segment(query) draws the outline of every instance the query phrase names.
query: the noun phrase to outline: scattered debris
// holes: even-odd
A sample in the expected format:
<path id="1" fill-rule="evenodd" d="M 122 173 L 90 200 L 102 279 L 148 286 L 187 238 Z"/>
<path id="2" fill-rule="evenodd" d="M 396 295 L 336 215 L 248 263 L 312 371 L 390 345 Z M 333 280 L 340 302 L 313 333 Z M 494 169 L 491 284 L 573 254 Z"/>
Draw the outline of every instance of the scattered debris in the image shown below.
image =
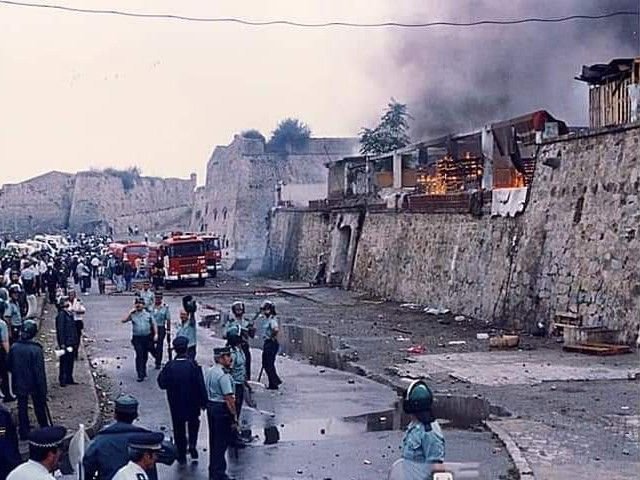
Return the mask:
<path id="1" fill-rule="evenodd" d="M 477 333 L 476 336 L 477 339 L 480 340 L 488 340 L 489 338 L 489 334 L 487 333 Z"/>
<path id="2" fill-rule="evenodd" d="M 450 310 L 445 308 L 426 307 L 423 311 L 428 314 L 431 315 L 442 315 L 450 313 Z"/>
<path id="3" fill-rule="evenodd" d="M 415 358 L 409 357 L 405 357 L 403 360 L 404 362 L 409 363 L 417 363 L 417 360 Z"/>
<path id="4" fill-rule="evenodd" d="M 364 462 L 362 462 L 366 465 L 371 465 L 371 461 L 369 460 L 364 460 Z"/>
<path id="5" fill-rule="evenodd" d="M 450 341 L 447 343 L 451 346 L 464 345 L 466 345 L 466 341 L 462 340 L 458 340 L 454 341 Z"/>
<path id="6" fill-rule="evenodd" d="M 390 329 L 392 330 L 392 331 L 408 335 L 410 335 L 413 333 L 409 330 L 408 330 L 396 327 L 394 327 Z"/>
<path id="7" fill-rule="evenodd" d="M 466 317 L 463 315 L 457 315 L 459 316 L 455 316 L 454 319 L 457 322 L 462 322 L 466 320 Z"/>
<path id="8" fill-rule="evenodd" d="M 413 303 L 404 303 L 399 306 L 402 308 L 406 308 L 412 310 L 419 310 L 424 307 L 421 306 L 421 305 Z"/>
<path id="9" fill-rule="evenodd" d="M 490 344 L 490 348 L 498 348 L 496 349 L 505 348 L 516 348 L 519 344 L 521 338 L 517 335 L 501 335 L 503 336 L 494 337 L 489 339 Z"/>
<path id="10" fill-rule="evenodd" d="M 410 338 L 401 335 L 396 337 L 395 336 L 395 340 L 401 342 L 407 342 L 411 340 Z"/>
<path id="11" fill-rule="evenodd" d="M 619 345 L 600 343 L 590 343 L 586 344 L 563 345 L 563 349 L 564 351 L 580 353 L 592 355 L 605 356 L 616 355 L 628 353 L 631 353 L 631 348 L 626 345 Z"/>
<path id="12" fill-rule="evenodd" d="M 407 349 L 407 352 L 413 354 L 421 354 L 425 353 L 426 349 L 424 345 L 413 345 Z"/>

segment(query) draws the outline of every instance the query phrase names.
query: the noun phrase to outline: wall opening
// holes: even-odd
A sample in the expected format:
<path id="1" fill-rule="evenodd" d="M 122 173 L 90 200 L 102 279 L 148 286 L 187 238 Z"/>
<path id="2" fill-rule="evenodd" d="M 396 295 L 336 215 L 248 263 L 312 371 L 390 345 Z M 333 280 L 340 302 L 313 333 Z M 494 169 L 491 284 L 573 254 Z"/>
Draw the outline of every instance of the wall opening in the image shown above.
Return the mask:
<path id="1" fill-rule="evenodd" d="M 335 239 L 336 242 L 334 246 L 333 265 L 331 271 L 331 283 L 338 284 L 342 282 L 349 269 L 348 255 L 352 230 L 350 226 L 344 226 L 339 228 Z"/>

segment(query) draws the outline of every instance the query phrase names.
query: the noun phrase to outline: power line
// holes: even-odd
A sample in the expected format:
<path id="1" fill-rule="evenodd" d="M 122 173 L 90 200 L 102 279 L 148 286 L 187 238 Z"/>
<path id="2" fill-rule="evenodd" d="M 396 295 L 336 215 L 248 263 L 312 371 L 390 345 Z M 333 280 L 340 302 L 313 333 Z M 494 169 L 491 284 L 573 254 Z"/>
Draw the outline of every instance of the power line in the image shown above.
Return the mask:
<path id="1" fill-rule="evenodd" d="M 0 4 L 11 6 L 33 8 L 48 9 L 74 13 L 121 16 L 148 19 L 159 19 L 208 23 L 229 23 L 260 27 L 267 26 L 283 26 L 305 28 L 347 27 L 356 28 L 382 28 L 386 27 L 407 28 L 426 28 L 442 26 L 455 27 L 470 27 L 486 25 L 496 25 L 501 26 L 534 23 L 559 23 L 577 20 L 597 20 L 623 16 L 640 16 L 640 11 L 618 11 L 597 15 L 573 15 L 561 17 L 552 17 L 546 18 L 534 17 L 505 20 L 498 20 L 490 19 L 467 22 L 439 21 L 420 23 L 384 22 L 376 23 L 367 23 L 332 21 L 333 22 L 311 23 L 299 22 L 281 19 L 262 21 L 255 21 L 232 17 L 197 17 L 169 14 L 142 13 L 138 12 L 106 9 L 90 9 L 78 8 L 61 5 L 28 3 L 9 0 L 0 0 Z"/>

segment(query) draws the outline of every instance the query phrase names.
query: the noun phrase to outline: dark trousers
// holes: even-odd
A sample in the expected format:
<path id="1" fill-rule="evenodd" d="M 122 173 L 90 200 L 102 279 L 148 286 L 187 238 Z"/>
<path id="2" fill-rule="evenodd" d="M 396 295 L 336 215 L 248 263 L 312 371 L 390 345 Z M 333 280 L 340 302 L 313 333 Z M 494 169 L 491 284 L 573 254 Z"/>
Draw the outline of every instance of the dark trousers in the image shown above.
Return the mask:
<path id="1" fill-rule="evenodd" d="M 240 415 L 244 400 L 244 395 L 245 389 L 244 384 L 235 384 L 235 403 L 237 418 L 240 419 Z"/>
<path id="2" fill-rule="evenodd" d="M 196 346 L 192 346 L 187 348 L 187 357 L 188 358 L 195 361 L 196 355 Z"/>
<path id="3" fill-rule="evenodd" d="M 146 368 L 152 340 L 149 336 L 143 335 L 145 336 L 133 336 L 131 342 L 135 351 L 135 365 L 138 378 L 145 378 L 147 374 Z"/>
<path id="4" fill-rule="evenodd" d="M 188 449 L 195 449 L 196 447 L 200 423 L 199 417 L 195 417 L 187 420 L 181 418 L 179 419 L 172 416 L 172 420 L 174 439 L 177 451 L 177 460 L 184 460 L 186 456 L 187 444 L 187 430 L 188 432 Z"/>
<path id="5" fill-rule="evenodd" d="M 105 282 L 105 278 L 103 277 L 98 277 L 98 282 L 99 294 L 101 294 L 101 295 L 105 294 L 105 286 L 106 288 Z"/>
<path id="6" fill-rule="evenodd" d="M 55 285 L 53 286 L 49 286 L 48 289 L 48 300 L 51 305 L 55 305 L 56 303 L 56 289 Z"/>
<path id="7" fill-rule="evenodd" d="M 247 376 L 247 380 L 251 380 L 251 353 L 249 344 L 246 340 L 241 343 L 241 348 L 245 356 L 245 363 Z"/>
<path id="8" fill-rule="evenodd" d="M 154 344 L 153 354 L 155 358 L 155 366 L 161 366 L 163 357 L 163 346 L 166 335 L 166 326 L 157 326 L 157 340 Z"/>
<path id="9" fill-rule="evenodd" d="M 268 378 L 268 388 L 277 388 L 282 382 L 276 371 L 275 364 L 276 357 L 280 346 L 276 340 L 268 339 L 264 341 L 262 356 L 262 365 Z"/>
<path id="10" fill-rule="evenodd" d="M 228 446 L 233 442 L 232 433 L 232 419 L 225 402 L 209 402 L 207 408 L 207 414 L 209 426 L 209 449 L 210 453 L 209 466 L 209 476 L 210 480 L 222 480 L 226 479 L 226 468 L 227 466 L 225 456 Z"/>
<path id="11" fill-rule="evenodd" d="M 65 354 L 60 357 L 59 362 L 59 381 L 61 385 L 64 385 L 74 383 L 73 374 L 74 365 L 77 353 L 78 347 L 74 346 L 72 352 L 65 352 Z"/>
<path id="12" fill-rule="evenodd" d="M 19 433 L 21 439 L 25 439 L 31 429 L 28 414 L 28 401 L 29 395 L 17 395 L 18 407 Z M 46 412 L 46 396 L 32 393 L 31 397 L 37 421 L 40 427 L 45 427 L 49 425 Z"/>
<path id="13" fill-rule="evenodd" d="M 0 346 L 0 391 L 3 395 L 5 399 L 10 398 L 11 396 L 9 380 L 7 365 L 7 354 L 4 349 Z"/>

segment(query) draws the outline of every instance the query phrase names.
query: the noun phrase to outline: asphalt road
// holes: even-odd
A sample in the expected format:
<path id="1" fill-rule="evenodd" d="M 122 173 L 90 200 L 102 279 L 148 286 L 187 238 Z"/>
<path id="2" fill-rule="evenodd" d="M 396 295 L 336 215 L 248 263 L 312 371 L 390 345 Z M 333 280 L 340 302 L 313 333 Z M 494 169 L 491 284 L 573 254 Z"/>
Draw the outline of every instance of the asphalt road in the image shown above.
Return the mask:
<path id="1" fill-rule="evenodd" d="M 358 376 L 279 357 L 277 365 L 284 383 L 280 392 L 271 392 L 257 387 L 255 396 L 259 412 L 244 407 L 242 422 L 257 436 L 251 447 L 230 456 L 229 473 L 239 479 L 360 479 L 385 478 L 393 461 L 398 458 L 402 432 L 396 428 L 389 430 L 395 422 L 387 417 L 393 416 L 396 394 L 387 387 Z M 91 295 L 83 299 L 87 308 L 85 321 L 86 335 L 94 339 L 89 348 L 92 361 L 111 379 L 113 400 L 120 392 L 133 394 L 140 402 L 140 423 L 152 429 L 162 430 L 171 437 L 171 427 L 165 395 L 157 386 L 155 379 L 157 372 L 149 361 L 149 378 L 140 384 L 135 381 L 133 349 L 130 343 L 130 325 L 120 323 L 132 305 L 133 296 L 105 296 Z M 510 463 L 505 451 L 492 437 L 490 433 L 458 430 L 445 430 L 448 462 L 480 462 L 481 478 L 506 478 Z M 160 467 L 160 479 L 207 479 L 208 456 L 207 423 L 203 414 L 199 439 L 200 461 L 186 466 Z M 212 364 L 212 348 L 223 343 L 210 330 L 198 327 L 198 361 L 206 368 Z M 280 440 L 276 445 L 263 445 L 263 429 L 273 425 L 279 430 Z M 178 318 L 179 297 L 166 297 L 174 319 Z M 215 300 L 227 305 L 237 297 L 236 293 L 216 296 Z M 260 351 L 254 351 L 254 381 L 259 369 Z"/>

